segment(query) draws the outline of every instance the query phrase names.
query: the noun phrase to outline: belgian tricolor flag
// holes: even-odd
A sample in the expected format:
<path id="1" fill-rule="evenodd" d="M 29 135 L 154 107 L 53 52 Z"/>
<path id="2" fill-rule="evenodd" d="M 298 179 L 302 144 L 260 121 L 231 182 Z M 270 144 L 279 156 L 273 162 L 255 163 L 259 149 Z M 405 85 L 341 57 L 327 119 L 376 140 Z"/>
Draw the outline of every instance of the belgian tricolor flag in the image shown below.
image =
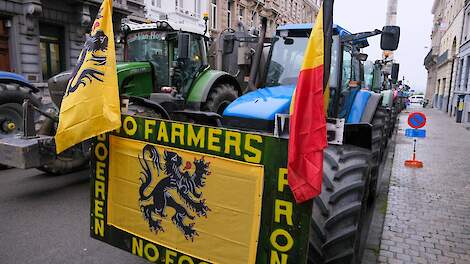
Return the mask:
<path id="1" fill-rule="evenodd" d="M 330 65 L 333 19 L 333 0 L 324 0 L 310 35 L 298 81 L 291 104 L 290 119 L 290 133 L 288 159 L 288 181 L 297 203 L 309 200 L 319 195 L 321 191 L 323 168 L 323 149 L 327 146 L 326 123 L 326 116 L 324 106 L 324 100 L 329 97 L 328 81 Z"/>

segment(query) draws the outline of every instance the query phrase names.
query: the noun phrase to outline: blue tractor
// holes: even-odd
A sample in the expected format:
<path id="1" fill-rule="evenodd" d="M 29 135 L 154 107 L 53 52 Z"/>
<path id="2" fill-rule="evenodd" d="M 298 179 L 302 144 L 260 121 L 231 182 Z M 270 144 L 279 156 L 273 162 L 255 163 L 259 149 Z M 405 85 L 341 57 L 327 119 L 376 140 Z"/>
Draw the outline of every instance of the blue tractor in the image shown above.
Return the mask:
<path id="1" fill-rule="evenodd" d="M 56 107 L 52 106 L 47 106 L 43 104 L 39 89 L 27 81 L 23 76 L 13 73 L 0 71 L 0 141 L 7 146 L 18 145 L 22 147 L 22 151 L 16 151 L 7 147 L 0 149 L 0 156 L 5 157 L 10 157 L 13 164 L 20 159 L 23 153 L 36 153 L 37 149 L 34 144 L 42 140 L 41 135 L 46 136 L 52 136 L 55 134 L 56 124 L 54 117 L 58 111 Z M 62 174 L 85 168 L 88 164 L 88 150 L 76 147 L 70 149 L 59 155 L 55 155 L 55 149 L 46 149 L 47 144 L 43 144 L 45 155 L 34 156 L 34 158 L 28 159 L 31 163 L 42 161 L 41 165 L 34 167 L 49 174 Z M 33 130 L 32 134 L 41 136 L 28 137 L 28 130 Z M 25 168 L 25 164 L 21 162 L 16 162 L 19 163 L 16 167 Z M 31 112 L 29 119 L 24 117 L 24 112 Z M 26 107 L 36 109 L 33 111 L 25 111 Z M 0 164 L 0 167 L 5 168 L 6 166 Z M 29 123 L 28 124 L 25 130 L 25 123 Z M 25 100 L 29 103 L 24 104 Z"/>
<path id="2" fill-rule="evenodd" d="M 39 107 L 41 106 L 41 97 L 38 95 L 39 89 L 30 84 L 23 76 L 13 73 L 0 71 L 0 139 L 13 136 L 23 131 L 23 114 L 22 105 L 24 100 L 29 100 L 34 106 Z"/>
<path id="3" fill-rule="evenodd" d="M 336 24 L 333 29 L 333 37 L 331 57 L 330 88 L 330 98 L 327 125 L 329 146 L 324 153 L 324 176 L 321 195 L 314 200 L 310 233 L 309 263 L 360 263 L 365 242 L 370 201 L 374 198 L 383 151 L 383 141 L 387 139 L 384 129 L 384 118 L 381 106 L 382 94 L 363 89 L 364 73 L 363 61 L 367 60 L 367 55 L 360 52 L 361 48 L 368 46 L 367 37 L 382 34 L 382 49 L 394 50 L 398 47 L 399 27 L 386 27 L 382 30 L 353 34 Z M 223 113 L 224 126 L 273 134 L 276 136 L 288 138 L 289 111 L 292 95 L 294 91 L 310 33 L 313 24 L 291 24 L 278 27 L 270 45 L 265 72 L 260 73 L 258 83 L 262 84 L 261 88 L 243 95 L 230 104 Z"/>

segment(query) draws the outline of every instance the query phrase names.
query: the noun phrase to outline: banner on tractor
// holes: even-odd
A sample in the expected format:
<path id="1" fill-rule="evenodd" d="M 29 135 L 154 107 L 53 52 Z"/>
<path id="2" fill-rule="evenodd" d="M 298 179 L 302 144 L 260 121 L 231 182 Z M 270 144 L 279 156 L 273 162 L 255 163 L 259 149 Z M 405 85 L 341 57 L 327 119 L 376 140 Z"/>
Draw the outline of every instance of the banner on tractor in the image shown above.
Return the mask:
<path id="1" fill-rule="evenodd" d="M 96 137 L 93 148 L 91 196 L 91 236 L 155 263 L 306 263 L 312 202 L 296 204 L 287 182 L 287 140 L 264 135 L 177 122 L 122 115 L 122 129 Z"/>

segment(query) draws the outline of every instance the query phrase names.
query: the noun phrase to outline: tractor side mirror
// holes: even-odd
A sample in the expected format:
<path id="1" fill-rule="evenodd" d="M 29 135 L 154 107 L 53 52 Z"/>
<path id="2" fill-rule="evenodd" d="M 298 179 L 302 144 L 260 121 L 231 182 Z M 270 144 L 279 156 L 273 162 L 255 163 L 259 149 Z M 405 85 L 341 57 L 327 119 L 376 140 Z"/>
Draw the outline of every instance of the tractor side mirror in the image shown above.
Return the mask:
<path id="1" fill-rule="evenodd" d="M 187 59 L 189 58 L 190 34 L 186 33 L 180 33 L 178 36 L 178 59 L 183 60 Z"/>
<path id="2" fill-rule="evenodd" d="M 360 61 L 367 61 L 368 57 L 368 54 L 362 53 L 357 53 L 353 55 Z"/>
<path id="3" fill-rule="evenodd" d="M 290 38 L 286 38 L 288 37 L 284 38 L 284 45 L 290 45 L 294 44 L 294 39 Z"/>
<path id="4" fill-rule="evenodd" d="M 398 47 L 400 36 L 400 27 L 396 26 L 386 26 L 382 28 L 381 41 L 381 49 L 384 50 L 395 51 Z"/>

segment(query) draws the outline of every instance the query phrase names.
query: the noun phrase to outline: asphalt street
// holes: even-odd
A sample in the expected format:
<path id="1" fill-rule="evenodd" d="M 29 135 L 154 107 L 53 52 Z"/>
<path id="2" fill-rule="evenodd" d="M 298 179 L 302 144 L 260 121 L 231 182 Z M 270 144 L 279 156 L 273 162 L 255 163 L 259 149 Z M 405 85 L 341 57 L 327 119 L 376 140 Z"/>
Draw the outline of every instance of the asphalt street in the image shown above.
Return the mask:
<path id="1" fill-rule="evenodd" d="M 128 253 L 93 239 L 89 235 L 90 203 L 88 170 L 61 176 L 51 176 L 34 169 L 28 170 L 10 169 L 0 171 L 0 264 L 27 263 L 111 263 L 115 264 L 124 263 L 148 263 L 143 260 Z"/>

